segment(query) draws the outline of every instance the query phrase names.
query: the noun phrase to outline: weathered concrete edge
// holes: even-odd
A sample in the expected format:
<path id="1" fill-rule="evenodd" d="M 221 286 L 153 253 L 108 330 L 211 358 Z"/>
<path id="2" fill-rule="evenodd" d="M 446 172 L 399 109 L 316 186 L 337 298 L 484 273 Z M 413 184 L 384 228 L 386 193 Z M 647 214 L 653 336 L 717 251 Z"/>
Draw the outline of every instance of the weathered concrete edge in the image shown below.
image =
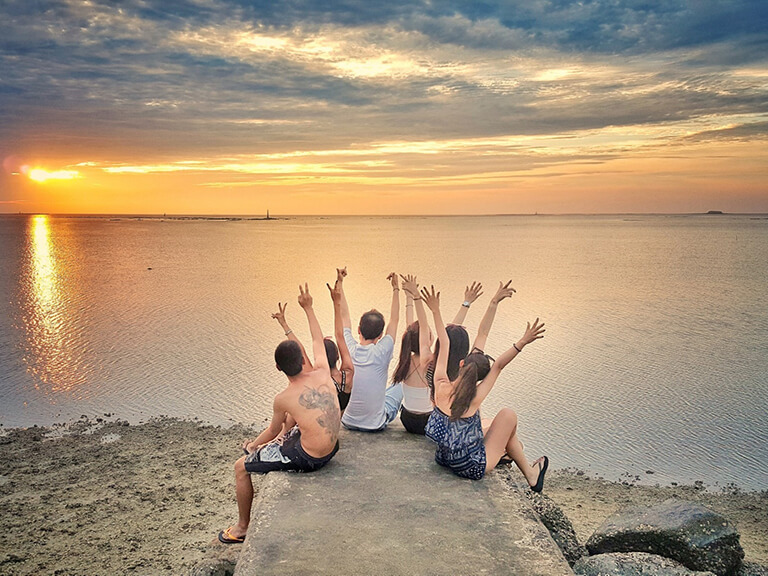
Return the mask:
<path id="1" fill-rule="evenodd" d="M 249 559 L 256 556 L 250 552 L 251 547 L 259 546 L 254 540 L 263 529 L 268 529 L 270 520 L 273 516 L 270 512 L 278 498 L 282 497 L 289 485 L 290 481 L 287 473 L 272 473 L 259 476 L 258 486 L 254 487 L 255 492 L 252 505 L 251 522 L 234 571 L 235 576 L 248 572 Z"/>
<path id="2" fill-rule="evenodd" d="M 526 519 L 524 532 L 514 542 L 523 552 L 530 551 L 532 567 L 532 574 L 539 574 L 549 576 L 570 575 L 574 573 L 554 540 L 524 495 L 523 490 L 515 479 L 511 472 L 499 469 L 485 477 L 483 481 L 488 484 L 488 492 L 497 503 L 500 510 L 504 510 L 507 514 Z M 257 557 L 248 550 L 259 545 L 254 541 L 263 530 L 268 530 L 273 515 L 271 511 L 279 498 L 285 498 L 290 486 L 291 474 L 268 474 L 262 477 L 258 490 L 254 498 L 250 528 L 235 570 L 235 575 L 252 573 L 249 559 Z"/>
<path id="3" fill-rule="evenodd" d="M 524 494 L 528 488 L 522 488 L 511 472 L 503 469 L 497 469 L 482 481 L 489 483 L 489 493 L 509 515 L 514 515 L 527 520 L 524 524 L 525 533 L 519 535 L 515 543 L 523 551 L 530 550 L 537 563 L 536 572 L 548 575 L 554 575 L 559 574 L 570 575 L 574 573 L 555 541 Z M 549 562 L 542 566 L 542 559 Z"/>
<path id="4" fill-rule="evenodd" d="M 251 517 L 251 521 L 243 549 L 249 547 L 252 535 L 256 536 L 269 522 L 272 517 L 271 511 L 278 499 L 283 497 L 290 486 L 290 473 L 272 473 L 259 476 L 253 475 L 252 478 L 259 481 L 253 501 Z"/>

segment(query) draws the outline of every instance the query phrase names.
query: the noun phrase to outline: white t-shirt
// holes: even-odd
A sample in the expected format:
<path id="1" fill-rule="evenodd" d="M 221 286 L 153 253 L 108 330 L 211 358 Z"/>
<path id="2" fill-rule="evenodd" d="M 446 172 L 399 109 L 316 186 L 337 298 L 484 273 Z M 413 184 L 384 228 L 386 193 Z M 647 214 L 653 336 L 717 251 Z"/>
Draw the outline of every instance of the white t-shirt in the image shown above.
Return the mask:
<path id="1" fill-rule="evenodd" d="M 388 377 L 388 372 L 394 349 L 394 341 L 391 336 L 385 335 L 376 344 L 360 345 L 353 336 L 350 328 L 344 328 L 344 337 L 355 368 L 353 385 L 349 402 L 342 417 L 342 423 L 347 426 L 369 430 L 379 430 L 386 422 L 386 417 L 384 409 L 385 394 Z"/>

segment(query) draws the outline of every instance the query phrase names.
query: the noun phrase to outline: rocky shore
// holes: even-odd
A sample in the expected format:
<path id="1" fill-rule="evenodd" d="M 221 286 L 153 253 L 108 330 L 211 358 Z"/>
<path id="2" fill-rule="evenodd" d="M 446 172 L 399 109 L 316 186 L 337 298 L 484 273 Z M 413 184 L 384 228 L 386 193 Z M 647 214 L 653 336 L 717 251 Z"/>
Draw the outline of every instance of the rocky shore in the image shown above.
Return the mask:
<path id="1" fill-rule="evenodd" d="M 240 426 L 225 429 L 194 422 L 163 418 L 132 426 L 109 415 L 61 426 L 0 431 L 0 573 L 8 576 L 40 574 L 72 575 L 89 574 L 187 574 L 204 559 L 221 559 L 222 566 L 235 560 L 238 546 L 225 547 L 216 541 L 217 531 L 233 522 L 235 511 L 232 464 L 238 456 L 241 440 L 257 431 Z M 768 565 L 768 492 L 742 492 L 735 487 L 717 491 L 707 490 L 704 485 L 655 487 L 605 481 L 576 470 L 551 470 L 544 492 L 572 522 L 579 544 L 583 545 L 609 516 L 628 507 L 654 505 L 673 498 L 699 503 L 724 516 L 739 531 L 746 562 Z"/>

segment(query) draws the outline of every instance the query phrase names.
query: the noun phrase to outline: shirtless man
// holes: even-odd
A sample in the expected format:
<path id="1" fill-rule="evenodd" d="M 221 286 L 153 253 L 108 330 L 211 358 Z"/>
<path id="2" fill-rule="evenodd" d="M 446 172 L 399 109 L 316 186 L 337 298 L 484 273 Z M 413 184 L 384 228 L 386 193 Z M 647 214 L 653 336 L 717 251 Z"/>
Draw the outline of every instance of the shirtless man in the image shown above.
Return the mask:
<path id="1" fill-rule="evenodd" d="M 335 455 L 339 446 L 340 412 L 337 395 L 331 376 L 321 329 L 312 306 L 313 300 L 305 283 L 297 300 L 306 313 L 310 328 L 315 366 L 305 364 L 301 346 L 293 340 L 284 340 L 275 350 L 276 368 L 286 374 L 288 386 L 274 398 L 272 422 L 255 440 L 243 442 L 245 454 L 235 464 L 236 493 L 239 519 L 236 524 L 219 533 L 218 539 L 225 544 L 244 542 L 250 520 L 253 495 L 253 487 L 250 474 L 282 470 L 309 472 L 323 467 Z M 281 436 L 284 424 L 288 432 Z"/>

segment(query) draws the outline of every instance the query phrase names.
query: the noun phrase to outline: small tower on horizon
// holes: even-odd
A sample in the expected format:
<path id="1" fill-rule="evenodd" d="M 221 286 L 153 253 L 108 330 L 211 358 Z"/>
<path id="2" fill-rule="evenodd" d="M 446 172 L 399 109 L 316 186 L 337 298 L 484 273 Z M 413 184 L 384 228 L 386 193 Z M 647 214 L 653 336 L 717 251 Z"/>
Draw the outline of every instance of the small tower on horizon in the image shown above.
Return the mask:
<path id="1" fill-rule="evenodd" d="M 267 213 L 266 218 L 268 220 L 272 219 L 270 218 L 269 209 L 267 209 Z"/>

